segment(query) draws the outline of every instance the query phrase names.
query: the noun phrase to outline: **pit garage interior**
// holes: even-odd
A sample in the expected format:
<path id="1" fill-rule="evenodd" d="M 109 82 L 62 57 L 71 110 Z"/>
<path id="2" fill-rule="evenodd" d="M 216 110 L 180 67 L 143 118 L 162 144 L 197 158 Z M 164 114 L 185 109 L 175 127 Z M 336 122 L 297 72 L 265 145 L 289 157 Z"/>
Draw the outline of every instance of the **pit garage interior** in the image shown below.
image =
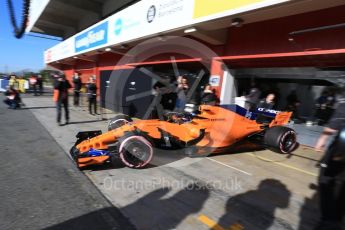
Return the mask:
<path id="1" fill-rule="evenodd" d="M 63 71 L 69 79 L 78 71 L 85 83 L 90 75 L 96 75 L 101 104 L 106 107 L 105 97 L 109 79 L 119 78 L 127 71 L 131 73 L 130 77 L 121 83 L 126 91 L 125 95 L 129 96 L 150 90 L 156 81 L 139 70 L 144 68 L 158 75 L 174 74 L 174 64 L 182 73 L 189 74 L 191 82 L 203 67 L 206 73 L 206 77 L 201 84 L 206 84 L 209 77 L 216 76 L 220 80 L 213 87 L 222 104 L 234 103 L 234 97 L 246 94 L 252 81 L 256 81 L 262 88 L 263 93 L 273 90 L 279 93 L 278 109 L 283 109 L 286 105 L 286 97 L 294 89 L 301 102 L 300 115 L 307 119 L 313 115 L 313 104 L 324 88 L 342 84 L 345 74 L 345 3 L 341 0 L 325 1 L 321 0 L 303 1 L 296 0 L 285 2 L 208 21 L 199 22 L 192 25 L 195 31 L 185 34 L 190 25 L 117 44 L 106 47 L 97 48 L 58 59 L 49 59 L 49 49 L 45 55 L 47 64 Z M 311 229 L 317 224 L 319 216 L 317 184 L 318 169 L 316 165 L 322 154 L 316 152 L 312 149 L 322 129 L 318 126 L 291 125 L 297 132 L 301 147 L 290 156 L 278 155 L 269 151 L 249 151 L 237 154 L 226 154 L 197 159 L 181 159 L 178 164 L 166 163 L 139 171 L 123 168 L 115 168 L 107 170 L 89 170 L 83 171 L 114 206 L 122 208 L 122 212 L 139 228 L 152 229 L 196 229 Z M 58 0 L 49 2 L 31 31 L 61 37 L 66 39 L 112 14 L 119 12 L 137 1 L 70 1 Z M 199 56 L 180 57 L 174 53 L 175 60 L 171 60 L 171 54 L 165 54 L 138 61 L 133 60 L 122 65 L 117 64 L 131 49 L 146 39 L 153 38 L 155 43 L 164 47 L 167 36 L 181 36 L 195 40 L 214 51 L 217 55 L 206 58 Z M 123 178 L 123 180 L 139 184 L 143 181 L 157 182 L 154 186 L 144 189 L 120 189 L 104 186 L 105 179 L 110 177 Z M 150 95 L 135 101 L 134 105 L 122 103 L 122 111 L 140 117 L 144 114 L 140 107 L 147 107 L 154 97 Z M 191 182 L 207 186 L 206 190 L 190 190 L 183 188 Z M 183 186 L 166 187 L 164 183 L 172 184 L 182 182 Z M 237 88 L 233 92 L 233 82 Z M 58 21 L 53 19 L 62 18 Z"/>

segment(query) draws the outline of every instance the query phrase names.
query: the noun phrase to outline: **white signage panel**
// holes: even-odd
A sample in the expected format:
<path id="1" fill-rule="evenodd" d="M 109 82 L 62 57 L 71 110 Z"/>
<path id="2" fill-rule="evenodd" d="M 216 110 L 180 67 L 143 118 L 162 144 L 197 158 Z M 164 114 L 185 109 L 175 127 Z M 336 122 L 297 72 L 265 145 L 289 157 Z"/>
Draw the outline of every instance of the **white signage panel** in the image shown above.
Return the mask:
<path id="1" fill-rule="evenodd" d="M 69 57 L 74 56 L 75 52 L 74 51 L 74 37 L 71 37 L 53 47 L 49 49 L 44 52 L 44 59 L 45 63 L 48 63 L 63 59 L 67 57 Z"/>
<path id="2" fill-rule="evenodd" d="M 126 9 L 114 15 L 109 18 L 109 30 L 108 32 L 109 36 L 108 43 L 113 45 L 139 38 L 158 33 L 185 26 L 187 22 L 191 22 L 193 15 L 193 7 L 194 1 L 188 0 L 144 0 L 146 1 L 141 1 Z"/>

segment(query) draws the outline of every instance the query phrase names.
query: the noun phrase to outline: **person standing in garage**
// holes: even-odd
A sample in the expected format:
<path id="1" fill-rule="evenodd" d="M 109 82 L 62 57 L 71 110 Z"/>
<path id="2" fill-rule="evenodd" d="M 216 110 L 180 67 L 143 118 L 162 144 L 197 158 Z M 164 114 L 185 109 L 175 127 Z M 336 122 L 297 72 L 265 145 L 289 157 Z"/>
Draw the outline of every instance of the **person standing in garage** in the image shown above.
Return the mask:
<path id="1" fill-rule="evenodd" d="M 215 93 L 212 89 L 210 84 L 206 84 L 201 96 L 201 104 L 208 105 L 216 105 L 218 101 L 218 99 Z"/>
<path id="2" fill-rule="evenodd" d="M 344 225 L 345 205 L 345 128 L 345 96 L 340 100 L 336 110 L 329 122 L 324 129 L 322 134 L 318 140 L 315 147 L 316 151 L 324 151 L 328 138 L 332 135 L 337 135 L 328 148 L 323 158 L 320 163 L 321 168 L 319 178 L 320 205 L 321 211 L 321 221 L 316 229 L 319 230 L 329 229 L 336 230 L 342 230 Z"/>
<path id="3" fill-rule="evenodd" d="M 246 108 L 248 110 L 253 111 L 255 110 L 258 103 L 259 103 L 259 99 L 261 95 L 261 93 L 260 89 L 256 86 L 255 82 L 251 82 L 251 87 L 249 91 L 249 94 L 245 96 L 244 97 L 246 101 L 245 109 Z"/>
<path id="4" fill-rule="evenodd" d="M 91 76 L 89 79 L 89 81 L 87 87 L 87 92 L 89 104 L 88 105 L 89 109 L 89 113 L 92 115 L 98 114 L 97 113 L 97 87 L 95 83 L 95 76 Z M 92 113 L 92 106 L 94 110 L 94 113 Z"/>
<path id="5" fill-rule="evenodd" d="M 75 73 L 73 77 L 74 90 L 74 94 L 73 101 L 74 106 L 79 106 L 80 96 L 80 91 L 82 86 L 82 82 L 80 78 L 78 73 Z"/>
<path id="6" fill-rule="evenodd" d="M 275 95 L 274 93 L 270 93 L 264 98 L 266 99 L 261 100 L 257 107 L 259 108 L 270 109 L 274 109 L 275 103 Z"/>
<path id="7" fill-rule="evenodd" d="M 185 106 L 187 102 L 187 93 L 189 89 L 188 82 L 186 78 L 182 76 L 179 76 L 177 79 L 177 98 L 175 107 L 174 111 L 179 112 L 183 112 L 185 108 Z"/>

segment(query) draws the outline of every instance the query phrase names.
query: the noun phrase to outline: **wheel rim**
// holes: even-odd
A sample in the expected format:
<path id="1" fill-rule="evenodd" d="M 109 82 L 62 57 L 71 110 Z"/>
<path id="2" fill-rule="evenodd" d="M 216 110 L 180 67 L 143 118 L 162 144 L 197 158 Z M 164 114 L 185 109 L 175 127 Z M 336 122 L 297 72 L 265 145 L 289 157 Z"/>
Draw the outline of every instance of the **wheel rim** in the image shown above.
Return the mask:
<path id="1" fill-rule="evenodd" d="M 292 151 L 296 143 L 296 137 L 295 132 L 291 131 L 285 133 L 282 139 L 281 144 L 281 151 L 284 153 L 288 153 Z"/>
<path id="2" fill-rule="evenodd" d="M 153 151 L 151 146 L 149 142 L 144 139 L 145 138 L 133 136 L 125 140 L 120 147 L 120 157 L 123 163 L 130 167 L 139 168 L 143 167 L 148 164 L 151 160 L 152 159 Z"/>

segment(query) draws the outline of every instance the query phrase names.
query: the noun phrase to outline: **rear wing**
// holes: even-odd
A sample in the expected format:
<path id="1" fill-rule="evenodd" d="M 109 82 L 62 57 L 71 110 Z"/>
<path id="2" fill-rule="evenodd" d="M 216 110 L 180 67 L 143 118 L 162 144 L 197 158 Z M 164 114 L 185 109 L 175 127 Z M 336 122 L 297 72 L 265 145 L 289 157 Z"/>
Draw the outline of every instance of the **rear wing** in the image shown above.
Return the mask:
<path id="1" fill-rule="evenodd" d="M 281 125 L 284 125 L 288 123 L 292 115 L 292 112 L 279 112 L 271 122 L 269 125 L 269 127 Z"/>
<path id="2" fill-rule="evenodd" d="M 258 108 L 254 111 L 250 111 L 238 105 L 234 104 L 224 104 L 218 106 L 236 113 L 251 120 L 255 120 L 257 121 L 263 118 L 265 122 L 271 126 L 279 125 L 283 125 L 288 123 L 292 114 L 292 112 L 283 112 L 271 109 L 262 108 Z M 207 106 L 203 105 L 201 106 L 204 108 Z"/>
<path id="3" fill-rule="evenodd" d="M 269 127 L 280 125 L 284 125 L 288 123 L 292 115 L 292 112 L 284 112 L 276 110 L 263 108 L 257 108 L 255 112 L 253 112 L 253 116 L 250 118 L 257 120 L 257 121 L 263 118 L 265 119 L 268 124 L 269 122 Z M 268 118 L 268 123 L 267 121 Z"/>

